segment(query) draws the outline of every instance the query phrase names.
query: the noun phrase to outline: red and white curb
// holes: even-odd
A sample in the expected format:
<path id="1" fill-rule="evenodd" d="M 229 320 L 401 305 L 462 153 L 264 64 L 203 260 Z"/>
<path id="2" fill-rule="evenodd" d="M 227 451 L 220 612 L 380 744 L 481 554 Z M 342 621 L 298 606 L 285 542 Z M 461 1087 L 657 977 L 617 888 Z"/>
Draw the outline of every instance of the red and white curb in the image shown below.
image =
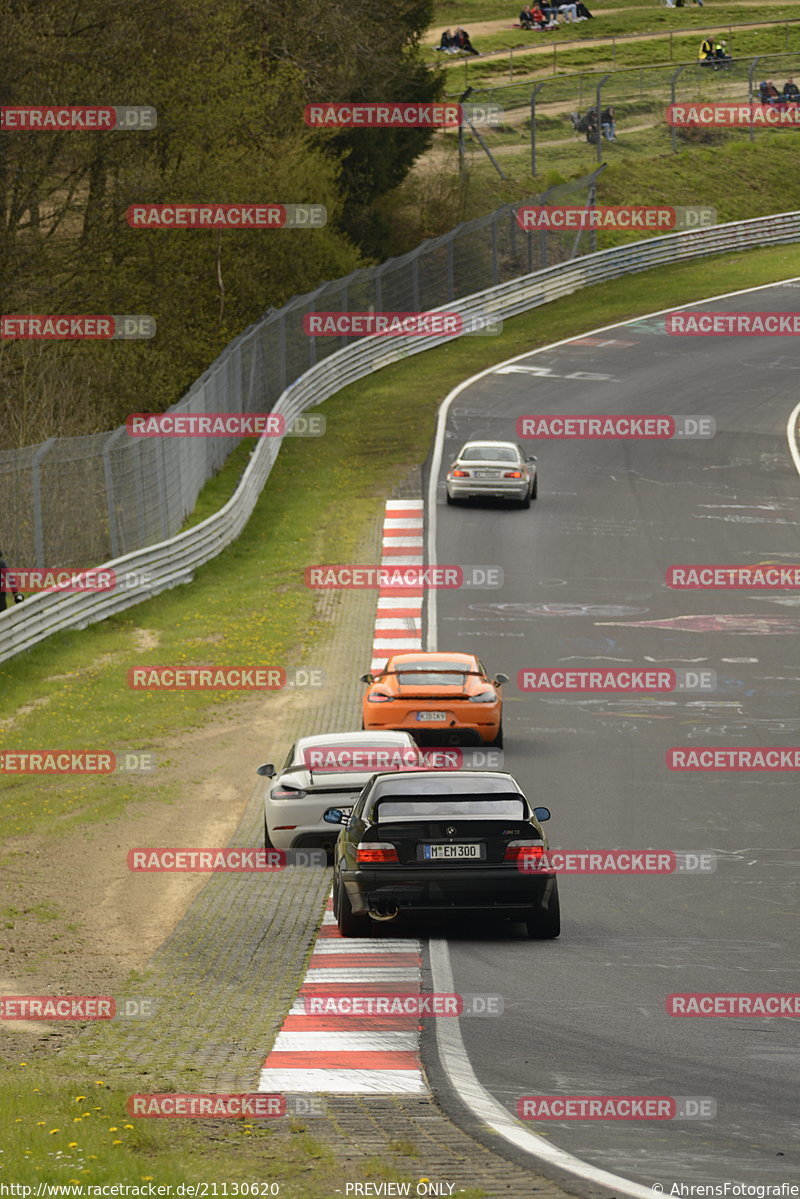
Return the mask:
<path id="1" fill-rule="evenodd" d="M 363 1016 L 312 1014 L 306 1008 L 311 996 L 375 995 L 399 992 L 416 995 L 421 991 L 421 946 L 419 940 L 373 938 L 361 940 L 342 938 L 334 917 L 330 898 L 301 989 L 265 1061 L 258 1088 L 260 1092 L 352 1094 L 428 1094 L 419 1056 L 419 1016 Z"/>
<path id="2" fill-rule="evenodd" d="M 422 648 L 421 618 L 423 597 L 423 587 L 411 588 L 399 595 L 395 589 L 380 590 L 378 598 L 371 666 L 373 672 L 382 668 L 392 653 Z M 382 537 L 381 566 L 422 566 L 424 559 L 423 532 L 424 503 L 423 499 L 386 501 Z"/>

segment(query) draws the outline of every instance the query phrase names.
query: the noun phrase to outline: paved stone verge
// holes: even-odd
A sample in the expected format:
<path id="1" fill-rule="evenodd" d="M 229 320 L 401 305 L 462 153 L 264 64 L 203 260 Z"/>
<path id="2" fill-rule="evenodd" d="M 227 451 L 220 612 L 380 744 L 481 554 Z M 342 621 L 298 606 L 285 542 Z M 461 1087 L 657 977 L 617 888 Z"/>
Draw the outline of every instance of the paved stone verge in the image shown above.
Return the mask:
<path id="1" fill-rule="evenodd" d="M 317 868 L 298 868 L 274 874 L 228 874 L 211 876 L 177 926 L 155 954 L 147 971 L 117 999 L 149 999 L 155 1004 L 155 1015 L 148 1019 L 118 1018 L 106 1025 L 90 1027 L 64 1054 L 66 1061 L 94 1068 L 109 1083 L 136 1078 L 139 1091 L 255 1092 L 263 1062 L 299 987 L 316 935 L 330 887 L 330 871 Z M 326 1115 L 304 1121 L 309 1134 L 332 1150 L 343 1167 L 358 1181 L 365 1162 L 378 1160 L 407 1175 L 442 1180 L 461 1188 L 479 1188 L 488 1196 L 531 1195 L 562 1199 L 567 1192 L 493 1152 L 458 1129 L 430 1097 L 326 1096 Z M 323 668 L 328 685 L 318 695 L 308 692 L 286 705 L 275 703 L 274 745 L 286 748 L 297 734 L 359 727 L 359 674 L 368 667 L 376 598 L 374 591 L 322 592 L 318 612 L 330 624 L 332 636 L 313 664 Z M 263 845 L 262 786 L 259 780 L 232 844 L 247 847 Z M 373 559 L 380 534 L 380 517 L 366 540 L 364 562 Z M 419 473 L 414 471 L 395 497 L 419 494 Z M 292 1136 L 292 1121 L 278 1121 L 277 1136 Z M 251 770 L 257 762 L 232 762 L 231 769 Z"/>

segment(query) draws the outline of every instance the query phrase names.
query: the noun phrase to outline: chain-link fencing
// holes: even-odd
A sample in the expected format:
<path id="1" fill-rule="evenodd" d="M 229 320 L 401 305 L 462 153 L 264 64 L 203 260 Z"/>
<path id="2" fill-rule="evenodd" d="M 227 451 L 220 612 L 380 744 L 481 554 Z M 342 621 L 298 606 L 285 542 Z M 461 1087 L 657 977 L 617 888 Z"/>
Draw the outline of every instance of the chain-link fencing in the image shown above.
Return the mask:
<path id="1" fill-rule="evenodd" d="M 232 437 L 137 437 L 122 426 L 113 431 L 80 437 L 54 438 L 38 445 L 0 452 L 0 546 L 10 567 L 87 567 L 172 537 L 181 527 L 205 482 L 217 472 L 240 440 Z M 508 205 L 489 215 L 465 223 L 405 255 L 325 284 L 312 293 L 296 297 L 280 310 L 272 310 L 233 341 L 170 413 L 268 413 L 287 386 L 319 361 L 358 338 L 308 335 L 303 318 L 311 312 L 372 312 L 415 313 L 428 311 L 594 249 L 593 234 L 523 232 L 516 219 L 516 206 Z M 572 203 L 583 204 L 594 195 L 595 172 L 529 200 L 543 204 L 570 195 Z"/>
<path id="2" fill-rule="evenodd" d="M 673 103 L 759 103 L 761 81 L 774 81 L 779 94 L 788 80 L 800 80 L 800 50 L 700 63 L 699 57 L 691 61 L 600 71 L 567 73 L 473 90 L 469 98 L 474 105 L 497 105 L 503 111 L 497 124 L 481 130 L 487 146 L 500 171 L 523 158 L 526 173 L 540 177 L 552 171 L 580 170 L 602 160 L 607 150 L 605 138 L 582 128 L 591 108 L 598 114 L 608 107 L 614 108 L 617 139 L 659 155 L 677 151 L 690 144 L 715 144 L 758 137 L 758 128 L 671 128 L 666 121 L 667 106 Z M 481 160 L 481 151 L 474 149 L 469 165 Z M 786 129 L 787 137 L 799 130 Z"/>

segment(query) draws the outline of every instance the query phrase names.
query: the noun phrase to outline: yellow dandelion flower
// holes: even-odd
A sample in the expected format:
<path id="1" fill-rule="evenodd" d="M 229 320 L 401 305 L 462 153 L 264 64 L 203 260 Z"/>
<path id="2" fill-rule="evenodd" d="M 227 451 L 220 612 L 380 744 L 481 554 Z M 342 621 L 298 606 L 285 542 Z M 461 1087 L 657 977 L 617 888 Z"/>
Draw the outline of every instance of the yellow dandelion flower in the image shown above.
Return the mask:
<path id="1" fill-rule="evenodd" d="M 116 1126 L 110 1126 L 108 1130 L 109 1131 L 118 1131 L 118 1127 Z"/>
<path id="2" fill-rule="evenodd" d="M 78 1142 L 71 1142 L 67 1144 L 69 1148 L 73 1148 L 78 1146 Z"/>
<path id="3" fill-rule="evenodd" d="M 61 1131 L 60 1130 L 59 1128 L 54 1128 L 50 1130 L 49 1131 L 49 1135 L 52 1135 Z"/>
<path id="4" fill-rule="evenodd" d="M 132 1129 L 135 1127 L 131 1124 L 127 1124 L 122 1127 L 125 1129 Z"/>
<path id="5" fill-rule="evenodd" d="M 123 1143 L 122 1140 L 116 1139 L 112 1141 L 112 1145 L 119 1145 Z"/>

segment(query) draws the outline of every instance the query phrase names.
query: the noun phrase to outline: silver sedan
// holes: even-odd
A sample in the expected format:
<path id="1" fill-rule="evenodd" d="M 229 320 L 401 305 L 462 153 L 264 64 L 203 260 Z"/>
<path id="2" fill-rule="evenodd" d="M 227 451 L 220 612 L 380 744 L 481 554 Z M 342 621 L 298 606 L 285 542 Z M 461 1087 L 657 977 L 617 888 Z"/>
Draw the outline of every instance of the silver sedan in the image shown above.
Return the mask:
<path id="1" fill-rule="evenodd" d="M 480 496 L 516 500 L 525 508 L 530 507 L 531 500 L 537 498 L 538 482 L 535 457 L 527 455 L 517 443 L 481 440 L 467 442 L 461 449 L 446 475 L 447 503 L 453 504 L 460 500 Z"/>

